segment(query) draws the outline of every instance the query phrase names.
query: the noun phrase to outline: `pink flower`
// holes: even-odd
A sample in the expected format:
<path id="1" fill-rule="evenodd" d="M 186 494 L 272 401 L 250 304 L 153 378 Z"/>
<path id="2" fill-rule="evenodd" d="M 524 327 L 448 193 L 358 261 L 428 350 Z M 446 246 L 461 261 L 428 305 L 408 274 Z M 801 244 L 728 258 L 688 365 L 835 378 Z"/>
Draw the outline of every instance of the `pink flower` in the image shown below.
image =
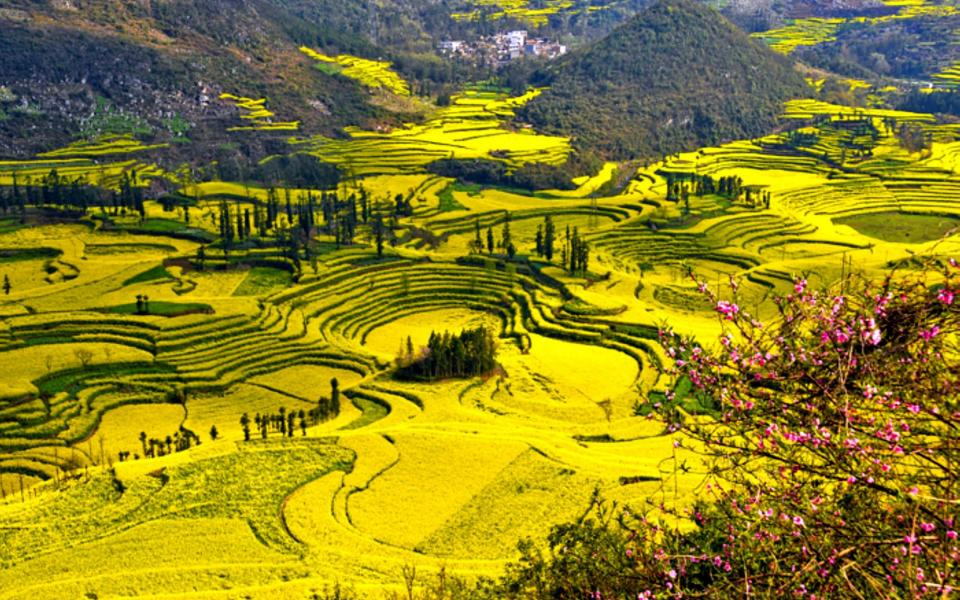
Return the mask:
<path id="1" fill-rule="evenodd" d="M 938 300 L 948 305 L 952 305 L 954 298 L 954 292 L 947 288 L 945 288 L 940 290 L 938 294 Z"/>
<path id="2" fill-rule="evenodd" d="M 717 312 L 723 314 L 727 320 L 733 320 L 734 316 L 739 313 L 739 307 L 737 304 L 722 300 L 717 302 L 716 308 Z"/>
<path id="3" fill-rule="evenodd" d="M 802 294 L 806 288 L 807 284 L 807 279 L 801 279 L 797 280 L 794 286 L 794 289 L 797 294 Z"/>
<path id="4" fill-rule="evenodd" d="M 929 533 L 933 531 L 935 529 L 935 525 L 932 523 L 922 522 L 921 524 L 920 522 L 920 527 L 925 533 Z"/>
<path id="5" fill-rule="evenodd" d="M 804 526 L 804 521 L 802 517 L 800 516 L 795 516 L 793 519 L 793 523 L 795 526 L 802 527 Z"/>
<path id="6" fill-rule="evenodd" d="M 935 337 L 940 331 L 939 326 L 934 325 L 930 329 L 920 332 L 920 337 L 926 341 L 929 341 Z"/>
<path id="7" fill-rule="evenodd" d="M 946 537 L 949 539 L 953 540 L 957 539 L 958 535 L 956 531 L 952 530 L 950 530 L 946 532 Z"/>

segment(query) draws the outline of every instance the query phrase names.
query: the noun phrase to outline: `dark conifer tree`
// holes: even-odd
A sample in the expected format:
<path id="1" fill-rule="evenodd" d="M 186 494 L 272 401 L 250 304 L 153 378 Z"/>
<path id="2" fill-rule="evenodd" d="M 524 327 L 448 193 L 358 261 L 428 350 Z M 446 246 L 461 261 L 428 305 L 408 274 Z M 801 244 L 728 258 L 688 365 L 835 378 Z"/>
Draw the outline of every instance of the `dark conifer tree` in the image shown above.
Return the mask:
<path id="1" fill-rule="evenodd" d="M 548 215 L 545 219 L 544 230 L 543 251 L 543 255 L 548 261 L 552 261 L 554 252 L 555 230 L 551 216 Z"/>
<path id="2" fill-rule="evenodd" d="M 331 411 L 334 416 L 338 415 L 340 411 L 340 392 L 338 379 L 335 377 L 330 380 L 331 390 L 331 394 L 330 405 Z"/>
<path id="3" fill-rule="evenodd" d="M 247 413 L 243 413 L 241 417 L 240 422 L 244 435 L 244 441 L 250 441 L 250 419 Z"/>

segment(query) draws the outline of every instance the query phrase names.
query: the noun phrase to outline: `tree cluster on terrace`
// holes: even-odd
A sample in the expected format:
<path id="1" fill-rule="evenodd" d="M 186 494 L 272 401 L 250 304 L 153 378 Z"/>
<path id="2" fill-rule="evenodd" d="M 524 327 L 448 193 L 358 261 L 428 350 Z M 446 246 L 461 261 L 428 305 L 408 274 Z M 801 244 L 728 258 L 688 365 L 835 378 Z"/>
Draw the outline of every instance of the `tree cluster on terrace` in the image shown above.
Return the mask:
<path id="1" fill-rule="evenodd" d="M 129 212 L 139 214 L 141 219 L 145 217 L 144 200 L 144 187 L 138 184 L 138 176 L 136 171 L 124 172 L 119 177 L 118 190 L 108 189 L 94 184 L 84 175 L 73 177 L 62 175 L 54 168 L 46 175 L 41 177 L 19 176 L 15 170 L 12 174 L 12 181 L 10 187 L 0 187 L 0 212 L 7 214 L 11 212 L 19 212 L 23 217 L 28 207 L 45 208 L 54 208 L 78 211 L 85 214 L 91 209 L 98 208 L 105 214 L 125 215 Z"/>
<path id="2" fill-rule="evenodd" d="M 589 244 L 580 236 L 578 228 L 574 226 L 571 234 L 571 229 L 568 224 L 566 231 L 566 237 L 562 252 L 563 263 L 565 267 L 571 275 L 583 275 L 587 273 L 589 265 L 589 255 L 590 249 Z"/>
<path id="3" fill-rule="evenodd" d="M 397 357 L 398 368 L 396 374 L 400 378 L 432 381 L 438 379 L 472 377 L 490 373 L 496 366 L 496 345 L 492 332 L 484 326 L 465 330 L 458 334 L 431 332 L 427 345 L 418 352 L 414 352 L 412 341 L 409 337 L 406 347 L 401 349 L 401 355 Z"/>
<path id="4" fill-rule="evenodd" d="M 147 433 L 142 431 L 137 438 L 141 441 L 142 458 L 155 458 L 187 450 L 196 445 L 200 445 L 201 441 L 198 435 L 190 429 L 180 426 L 177 432 L 172 435 L 168 435 L 163 438 L 149 437 Z M 118 457 L 121 462 L 130 459 L 131 451 L 118 451 Z M 141 455 L 133 454 L 135 460 L 141 458 Z"/>
<path id="5" fill-rule="evenodd" d="M 684 213 L 688 214 L 690 210 L 689 200 L 691 194 L 700 197 L 711 195 L 718 195 L 735 202 L 741 202 L 753 207 L 762 205 L 766 208 L 770 207 L 771 194 L 754 186 L 745 185 L 743 179 L 737 176 L 724 176 L 717 178 L 704 174 L 660 172 L 667 182 L 667 200 L 682 203 Z"/>
<path id="6" fill-rule="evenodd" d="M 504 222 L 499 240 L 496 241 L 492 226 L 487 228 L 486 235 L 486 244 L 484 244 L 479 220 L 475 220 L 475 238 L 470 244 L 470 251 L 474 253 L 481 254 L 486 250 L 488 254 L 493 254 L 497 249 L 506 254 L 509 259 L 513 259 L 516 254 L 517 249 L 513 242 L 510 226 L 511 217 L 509 212 L 505 210 L 504 217 Z"/>
<path id="7" fill-rule="evenodd" d="M 362 185 L 357 192 L 344 196 L 334 192 L 308 192 L 295 200 L 289 189 L 283 190 L 284 199 L 276 188 L 268 188 L 266 201 L 262 204 L 255 202 L 249 208 L 236 199 L 233 208 L 228 201 L 221 201 L 218 216 L 211 215 L 211 220 L 218 222 L 221 242 L 225 256 L 233 249 L 267 237 L 272 233 L 280 253 L 299 266 L 300 260 L 312 261 L 315 255 L 313 240 L 316 235 L 321 234 L 332 236 L 337 247 L 354 244 L 359 225 L 372 223 L 371 229 L 378 241 L 378 248 L 381 255 L 383 242 L 393 230 L 383 224 L 383 209 L 373 201 Z M 409 204 L 404 204 L 403 195 L 398 193 L 396 214 L 408 215 Z M 203 263 L 198 252 L 197 263 Z"/>
<path id="8" fill-rule="evenodd" d="M 298 425 L 302 436 L 306 436 L 307 423 L 306 419 L 307 415 L 303 409 L 295 410 L 289 410 L 281 406 L 276 413 L 256 414 L 254 418 L 253 423 L 263 439 L 267 438 L 270 431 L 278 432 L 284 437 L 293 437 Z M 244 434 L 245 441 L 250 441 L 250 418 L 245 412 L 240 421 Z"/>
<path id="9" fill-rule="evenodd" d="M 331 392 L 330 397 L 320 396 L 316 406 L 307 411 L 301 408 L 296 410 L 281 407 L 274 413 L 256 414 L 252 422 L 248 413 L 243 413 L 239 420 L 244 436 L 244 441 L 251 441 L 251 423 L 263 439 L 267 439 L 270 432 L 280 433 L 284 437 L 293 437 L 298 427 L 302 436 L 307 436 L 307 427 L 311 424 L 316 425 L 334 418 L 339 415 L 341 408 L 339 380 L 335 377 L 330 380 Z"/>
<path id="10" fill-rule="evenodd" d="M 556 234 L 551 215 L 546 215 L 543 225 L 538 225 L 535 239 L 537 255 L 549 261 L 553 260 L 555 237 Z"/>

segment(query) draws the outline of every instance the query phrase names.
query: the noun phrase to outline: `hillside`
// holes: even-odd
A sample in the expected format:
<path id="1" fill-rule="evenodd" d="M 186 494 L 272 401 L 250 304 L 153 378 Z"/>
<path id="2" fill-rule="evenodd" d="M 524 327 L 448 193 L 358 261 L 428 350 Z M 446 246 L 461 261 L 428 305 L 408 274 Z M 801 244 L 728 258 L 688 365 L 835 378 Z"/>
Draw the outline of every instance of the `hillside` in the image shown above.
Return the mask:
<path id="1" fill-rule="evenodd" d="M 756 136 L 773 128 L 783 100 L 804 94 L 804 82 L 788 62 L 752 40 L 713 10 L 687 0 L 666 0 L 651 7 L 601 41 L 573 53 L 534 76 L 534 82 L 551 88 L 526 107 L 518 116 L 544 131 L 574 136 L 576 146 L 613 158 L 652 157 L 723 140 Z"/>
<path id="2" fill-rule="evenodd" d="M 352 24 L 363 22 L 359 2 L 296 3 L 277 0 L 220 0 L 199 3 L 176 0 L 151 3 L 99 0 L 67 2 L 18 2 L 0 12 L 0 50 L 5 58 L 0 81 L 16 98 L 0 106 L 0 155 L 21 156 L 58 146 L 93 129 L 163 137 L 179 133 L 196 142 L 212 137 L 218 144 L 225 124 L 236 124 L 237 109 L 217 100 L 222 92 L 267 99 L 278 120 L 299 121 L 312 130 L 331 133 L 348 124 L 360 124 L 383 113 L 353 81 L 320 72 L 297 49 L 302 44 L 361 54 L 377 52 Z"/>

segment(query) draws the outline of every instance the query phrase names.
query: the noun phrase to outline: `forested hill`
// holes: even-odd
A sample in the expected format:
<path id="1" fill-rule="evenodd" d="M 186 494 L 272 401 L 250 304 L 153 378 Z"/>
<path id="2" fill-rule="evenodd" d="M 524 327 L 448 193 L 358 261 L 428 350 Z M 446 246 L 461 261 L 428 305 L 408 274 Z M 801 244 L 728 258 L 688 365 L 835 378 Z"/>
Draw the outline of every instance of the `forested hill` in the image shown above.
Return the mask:
<path id="1" fill-rule="evenodd" d="M 749 38 L 714 10 L 689 0 L 661 0 L 601 41 L 574 52 L 533 76 L 534 82 L 551 87 L 519 114 L 521 119 L 533 124 L 540 130 L 574 136 L 577 147 L 597 152 L 611 158 L 655 157 L 679 150 L 714 144 L 718 141 L 755 136 L 774 128 L 782 100 L 804 95 L 806 85 L 789 61 Z"/>
<path id="2" fill-rule="evenodd" d="M 205 130 L 223 132 L 225 122 L 212 124 L 211 120 L 236 118 L 236 110 L 216 100 L 221 91 L 256 98 L 265 97 L 278 119 L 302 121 L 309 130 L 332 133 L 347 124 L 361 124 L 383 112 L 369 104 L 369 96 L 352 81 L 320 72 L 298 49 L 301 44 L 376 57 L 377 51 L 364 35 L 363 4 L 360 0 L 168 0 L 147 2 L 128 0 L 11 0 L 0 7 L 0 84 L 17 98 L 0 106 L 0 155 L 25 155 L 55 147 L 79 135 L 96 120 L 113 119 L 118 126 L 126 124 L 138 134 L 147 130 L 158 136 L 189 123 L 191 140 L 202 140 Z"/>

